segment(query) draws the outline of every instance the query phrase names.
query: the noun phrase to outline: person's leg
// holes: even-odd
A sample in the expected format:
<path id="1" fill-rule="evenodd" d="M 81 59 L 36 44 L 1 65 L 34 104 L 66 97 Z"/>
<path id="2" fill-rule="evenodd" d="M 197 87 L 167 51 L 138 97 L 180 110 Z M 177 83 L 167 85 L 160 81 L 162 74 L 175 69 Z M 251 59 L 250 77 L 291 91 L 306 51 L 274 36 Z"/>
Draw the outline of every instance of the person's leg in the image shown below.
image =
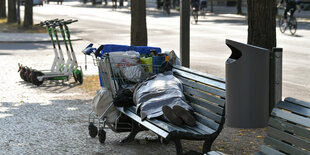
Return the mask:
<path id="1" fill-rule="evenodd" d="M 283 14 L 284 18 L 284 24 L 288 23 L 287 22 L 287 13 L 289 10 L 288 6 L 284 11 L 284 16 Z"/>

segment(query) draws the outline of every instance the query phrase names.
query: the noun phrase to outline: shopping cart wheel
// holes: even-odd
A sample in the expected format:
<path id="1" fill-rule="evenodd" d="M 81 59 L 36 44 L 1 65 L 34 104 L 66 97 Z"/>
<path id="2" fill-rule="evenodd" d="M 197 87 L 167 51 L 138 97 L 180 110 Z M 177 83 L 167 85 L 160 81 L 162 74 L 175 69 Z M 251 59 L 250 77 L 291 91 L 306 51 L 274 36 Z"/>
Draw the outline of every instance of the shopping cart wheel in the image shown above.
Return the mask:
<path id="1" fill-rule="evenodd" d="M 92 123 L 94 122 L 91 122 L 88 127 L 89 133 L 89 135 L 93 138 L 95 138 L 96 137 L 98 132 L 98 128 Z"/>
<path id="2" fill-rule="evenodd" d="M 100 128 L 99 131 L 98 135 L 100 143 L 104 143 L 106 138 L 106 132 L 102 129 L 104 128 Z"/>

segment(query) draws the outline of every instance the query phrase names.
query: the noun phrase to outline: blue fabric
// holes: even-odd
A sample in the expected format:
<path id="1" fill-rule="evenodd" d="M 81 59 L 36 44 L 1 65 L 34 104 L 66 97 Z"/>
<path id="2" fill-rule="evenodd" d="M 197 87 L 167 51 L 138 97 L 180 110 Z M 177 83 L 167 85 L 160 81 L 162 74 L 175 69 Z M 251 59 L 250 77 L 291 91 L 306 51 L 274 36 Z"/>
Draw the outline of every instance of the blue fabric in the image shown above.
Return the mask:
<path id="1" fill-rule="evenodd" d="M 155 52 L 155 54 L 161 53 L 161 48 L 157 47 L 143 46 L 133 46 L 123 45 L 109 44 L 105 44 L 103 49 L 101 51 L 99 55 L 103 60 L 104 56 L 104 53 L 114 52 L 123 51 L 128 51 L 133 50 L 140 53 L 142 55 L 149 55 L 151 50 L 154 50 Z"/>

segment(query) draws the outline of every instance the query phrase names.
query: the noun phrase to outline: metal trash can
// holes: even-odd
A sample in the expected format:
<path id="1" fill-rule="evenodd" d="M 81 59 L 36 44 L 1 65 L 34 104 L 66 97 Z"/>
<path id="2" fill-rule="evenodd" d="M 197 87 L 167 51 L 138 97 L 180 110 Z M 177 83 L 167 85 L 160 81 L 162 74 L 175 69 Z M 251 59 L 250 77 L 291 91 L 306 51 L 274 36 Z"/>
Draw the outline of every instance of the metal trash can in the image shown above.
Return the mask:
<path id="1" fill-rule="evenodd" d="M 267 126 L 269 115 L 269 89 L 270 55 L 271 51 L 270 50 L 254 46 L 236 42 L 231 40 L 226 40 L 226 45 L 231 49 L 232 53 L 226 62 L 226 125 L 230 127 L 241 128 L 262 128 Z"/>

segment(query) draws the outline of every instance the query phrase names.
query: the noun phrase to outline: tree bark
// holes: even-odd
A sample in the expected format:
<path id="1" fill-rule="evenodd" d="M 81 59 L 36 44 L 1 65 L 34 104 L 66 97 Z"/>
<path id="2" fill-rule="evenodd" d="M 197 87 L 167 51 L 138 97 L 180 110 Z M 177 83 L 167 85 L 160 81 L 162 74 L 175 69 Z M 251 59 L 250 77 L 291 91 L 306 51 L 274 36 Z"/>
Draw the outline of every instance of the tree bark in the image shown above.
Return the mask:
<path id="1" fill-rule="evenodd" d="M 147 40 L 148 42 L 147 35 L 146 14 L 146 1 L 144 0 L 131 0 L 131 45 L 140 46 L 147 46 Z"/>
<path id="2" fill-rule="evenodd" d="M 14 23 L 17 22 L 17 18 L 16 7 L 16 0 L 8 0 L 8 21 L 6 22 L 10 23 Z"/>
<path id="3" fill-rule="evenodd" d="M 26 0 L 25 3 L 25 9 L 24 18 L 24 22 L 23 26 L 26 27 L 32 27 L 33 23 L 33 0 Z"/>
<path id="4" fill-rule="evenodd" d="M 241 16 L 242 12 L 242 0 L 237 0 L 237 14 L 240 14 Z"/>
<path id="5" fill-rule="evenodd" d="M 248 44 L 249 44 L 269 49 L 271 50 L 274 47 L 276 47 L 276 5 L 275 0 L 247 0 L 248 16 Z"/>
<path id="6" fill-rule="evenodd" d="M 4 0 L 0 0 L 0 18 L 6 18 L 6 1 Z"/>

